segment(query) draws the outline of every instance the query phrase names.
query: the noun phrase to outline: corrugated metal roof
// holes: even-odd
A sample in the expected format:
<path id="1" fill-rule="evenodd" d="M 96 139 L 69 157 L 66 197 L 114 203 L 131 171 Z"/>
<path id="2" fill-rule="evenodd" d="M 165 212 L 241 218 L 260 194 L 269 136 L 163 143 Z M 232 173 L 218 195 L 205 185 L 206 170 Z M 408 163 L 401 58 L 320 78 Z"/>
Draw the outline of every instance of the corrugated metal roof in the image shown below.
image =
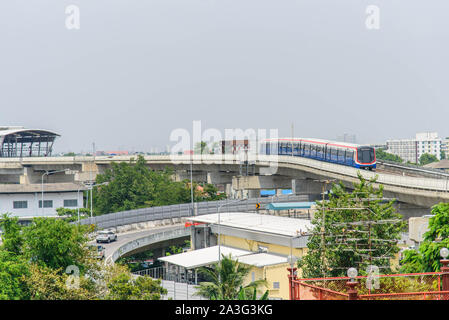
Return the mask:
<path id="1" fill-rule="evenodd" d="M 295 237 L 302 234 L 306 234 L 310 230 L 312 230 L 313 226 L 309 220 L 285 217 L 244 212 L 224 212 L 220 214 L 220 225 L 223 225 L 231 227 L 260 232 L 262 232 L 291 237 Z M 187 218 L 188 221 L 218 224 L 218 214 L 210 214 Z"/>
<path id="2" fill-rule="evenodd" d="M 261 267 L 273 265 L 288 263 L 287 258 L 287 257 L 280 256 L 272 254 L 266 253 L 255 253 L 251 254 L 239 257 L 237 260 L 241 263 L 258 267 Z"/>
<path id="3" fill-rule="evenodd" d="M 280 210 L 299 209 L 309 209 L 314 205 L 317 203 L 313 202 L 288 202 L 286 203 L 270 203 L 265 206 L 265 209 L 270 210 Z"/>
<path id="4" fill-rule="evenodd" d="M 189 269 L 195 268 L 203 266 L 210 265 L 219 261 L 219 250 L 218 246 L 210 247 L 191 251 L 159 258 L 159 260 L 183 267 Z M 244 255 L 251 254 L 251 252 L 245 250 L 228 247 L 222 245 L 220 249 L 221 254 L 227 256 L 230 254 L 233 259 L 237 258 Z"/>
<path id="5" fill-rule="evenodd" d="M 217 246 L 205 248 L 159 258 L 159 260 L 188 269 L 197 268 L 203 266 L 211 265 L 219 261 L 218 256 L 219 249 Z M 258 267 L 287 263 L 287 257 L 266 253 L 253 252 L 225 246 L 221 245 L 220 252 L 226 256 L 230 254 L 233 259 L 241 263 Z"/>

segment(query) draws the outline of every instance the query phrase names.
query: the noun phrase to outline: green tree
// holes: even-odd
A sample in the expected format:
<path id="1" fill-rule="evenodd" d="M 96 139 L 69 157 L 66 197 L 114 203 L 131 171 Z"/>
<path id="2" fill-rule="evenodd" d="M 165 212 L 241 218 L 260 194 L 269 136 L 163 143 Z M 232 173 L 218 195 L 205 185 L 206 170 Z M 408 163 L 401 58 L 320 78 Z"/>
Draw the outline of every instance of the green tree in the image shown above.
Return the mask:
<path id="1" fill-rule="evenodd" d="M 0 251 L 0 300 L 21 300 L 29 298 L 29 291 L 24 280 L 24 277 L 29 275 L 29 266 L 27 261 L 20 255 L 7 251 L 3 247 Z"/>
<path id="2" fill-rule="evenodd" d="M 269 292 L 267 289 L 264 293 L 259 299 L 257 297 L 257 290 L 255 287 L 251 295 L 248 295 L 248 290 L 246 290 L 242 287 L 241 286 L 238 295 L 238 300 L 264 300 L 268 300 L 268 296 Z"/>
<path id="3" fill-rule="evenodd" d="M 209 154 L 210 152 L 207 142 L 202 141 L 197 143 L 196 142 L 194 149 L 194 154 Z"/>
<path id="4" fill-rule="evenodd" d="M 184 248 L 190 248 L 191 244 L 190 240 L 185 240 L 184 243 L 184 245 L 176 246 L 174 245 L 167 248 L 166 255 L 167 256 L 175 254 L 178 254 L 183 252 Z"/>
<path id="5" fill-rule="evenodd" d="M 205 276 L 208 281 L 200 283 L 196 288 L 198 289 L 196 294 L 212 300 L 237 300 L 242 289 L 245 291 L 245 296 L 250 296 L 254 289 L 266 284 L 266 280 L 257 280 L 244 286 L 243 283 L 250 271 L 250 267 L 239 263 L 238 260 L 232 260 L 231 255 L 227 256 L 223 255 L 220 263 L 216 263 L 213 267 L 202 267 L 198 269 L 198 272 Z"/>
<path id="6" fill-rule="evenodd" d="M 94 188 L 95 209 L 93 214 L 103 214 L 147 207 L 185 203 L 189 203 L 191 199 L 190 183 L 188 180 L 180 181 L 173 181 L 173 173 L 171 170 L 157 171 L 153 171 L 147 168 L 145 160 L 142 156 L 139 156 L 137 161 L 116 163 L 112 164 L 112 168 L 97 176 L 96 182 L 100 184 L 104 182 L 109 182 L 108 184 Z M 207 192 L 199 192 L 197 189 L 198 184 L 194 183 L 194 195 L 195 201 L 206 201 L 215 199 L 219 199 L 226 196 L 218 194 L 217 190 L 213 186 L 207 185 Z"/>
<path id="7" fill-rule="evenodd" d="M 30 274 L 23 277 L 29 291 L 31 300 L 93 300 L 97 299 L 95 287 L 95 283 L 90 279 L 82 275 L 77 279 L 78 283 L 71 282 L 74 280 L 69 279 L 69 275 L 63 272 L 59 269 L 53 269 L 43 265 L 38 265 L 33 263 L 29 266 Z"/>
<path id="8" fill-rule="evenodd" d="M 2 236 L 2 245 L 0 248 L 5 250 L 20 255 L 24 239 L 21 230 L 21 226 L 19 225 L 19 221 L 17 217 L 12 218 L 9 214 L 4 214 L 0 222 L 0 226 L 3 231 Z"/>
<path id="9" fill-rule="evenodd" d="M 94 189 L 95 207 L 95 213 L 102 214 L 146 207 L 166 205 L 181 203 L 186 203 L 190 201 L 190 192 L 185 182 L 176 182 L 172 180 L 172 173 L 169 169 L 160 172 L 148 170 L 144 157 L 140 155 L 135 163 L 122 162 L 117 164 L 113 164 L 111 169 L 108 170 L 103 174 L 98 175 L 96 181 L 99 184 L 105 182 L 109 183 Z"/>
<path id="10" fill-rule="evenodd" d="M 162 294 L 166 294 L 166 290 L 161 287 L 161 282 L 147 277 L 135 277 L 130 273 L 128 268 L 120 265 L 104 266 L 95 258 L 95 252 L 89 250 L 87 234 L 92 231 L 89 227 L 71 224 L 64 220 L 49 218 L 35 218 L 30 226 L 20 226 L 17 219 L 4 214 L 1 224 L 3 231 L 2 237 L 3 242 L 0 248 L 0 299 L 67 300 L 124 299 L 144 300 L 159 299 Z M 71 270 L 71 274 L 65 273 Z"/>
<path id="11" fill-rule="evenodd" d="M 78 219 L 78 209 L 73 209 L 61 207 L 56 209 L 58 216 L 63 217 L 64 217 L 66 221 L 70 222 L 77 221 Z M 86 208 L 79 208 L 79 211 L 80 219 L 83 219 L 89 217 L 90 213 L 90 209 Z"/>
<path id="12" fill-rule="evenodd" d="M 68 157 L 68 156 L 72 157 L 77 155 L 73 152 L 68 152 L 70 153 L 66 153 L 63 155 Z"/>
<path id="13" fill-rule="evenodd" d="M 22 253 L 27 258 L 41 266 L 46 266 L 53 269 L 61 269 L 65 270 L 69 265 L 77 265 L 82 271 L 87 266 L 88 262 L 89 252 L 86 246 L 88 239 L 87 235 L 89 227 L 81 225 L 71 224 L 66 221 L 58 219 L 42 218 L 34 218 L 32 224 L 22 229 L 23 239 Z"/>
<path id="14" fill-rule="evenodd" d="M 313 229 L 307 245 L 308 249 L 307 255 L 298 260 L 298 267 L 302 269 L 304 277 L 345 276 L 348 268 L 356 267 L 361 275 L 365 273 L 368 265 L 380 266 L 382 271 L 388 273 L 391 269 L 390 260 L 399 250 L 397 242 L 405 225 L 401 215 L 395 211 L 393 205 L 394 201 L 384 201 L 383 196 L 383 188 L 381 184 L 378 189 L 374 188 L 375 179 L 369 180 L 365 179 L 358 173 L 359 182 L 353 184 L 353 192 L 348 192 L 342 184 L 334 184 L 327 201 L 317 201 L 317 209 L 312 223 Z M 325 222 L 323 225 L 323 208 L 325 215 Z"/>
<path id="15" fill-rule="evenodd" d="M 444 150 L 441 150 L 440 153 L 440 159 L 442 160 L 446 159 L 446 154 Z"/>
<path id="16" fill-rule="evenodd" d="M 404 162 L 403 159 L 398 156 L 384 151 L 385 150 L 379 149 L 377 149 L 375 150 L 376 154 L 376 159 L 381 160 L 391 161 L 400 163 Z"/>
<path id="17" fill-rule="evenodd" d="M 423 166 L 428 164 L 431 163 L 439 161 L 437 157 L 434 155 L 428 153 L 423 153 L 419 159 L 419 164 Z"/>
<path id="18" fill-rule="evenodd" d="M 122 266 L 119 266 L 115 268 L 117 272 L 109 279 L 107 284 L 108 292 L 106 299 L 111 300 L 160 300 L 162 294 L 167 294 L 167 290 L 161 286 L 161 280 L 155 280 L 147 276 L 140 276 L 135 278 L 131 275 L 126 267 Z"/>
<path id="19" fill-rule="evenodd" d="M 401 272 L 434 272 L 439 271 L 441 267 L 440 260 L 441 260 L 440 251 L 443 247 L 449 248 L 449 203 L 440 203 L 433 206 L 431 212 L 434 216 L 429 219 L 429 230 L 424 235 L 423 241 L 419 247 L 418 251 L 414 250 L 405 250 L 403 253 L 403 258 L 401 261 Z"/>

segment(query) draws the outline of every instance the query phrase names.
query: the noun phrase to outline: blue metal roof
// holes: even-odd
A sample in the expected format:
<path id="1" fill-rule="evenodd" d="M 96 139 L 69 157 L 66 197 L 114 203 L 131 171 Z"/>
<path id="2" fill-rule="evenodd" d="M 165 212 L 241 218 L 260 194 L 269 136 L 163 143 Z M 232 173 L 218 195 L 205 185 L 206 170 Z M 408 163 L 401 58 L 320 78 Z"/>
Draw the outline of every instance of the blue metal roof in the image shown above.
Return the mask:
<path id="1" fill-rule="evenodd" d="M 287 202 L 285 203 L 270 203 L 266 205 L 265 209 L 270 210 L 280 210 L 299 209 L 310 209 L 312 205 L 315 205 L 315 202 Z"/>
<path id="2" fill-rule="evenodd" d="M 271 196 L 276 195 L 276 190 L 274 189 L 270 190 L 261 190 L 260 193 L 261 196 Z M 282 189 L 282 194 L 286 195 L 287 194 L 292 194 L 292 190 L 290 189 Z"/>
<path id="3" fill-rule="evenodd" d="M 260 193 L 261 196 L 269 196 L 274 195 L 276 194 L 276 190 L 272 189 L 274 190 L 261 190 Z"/>

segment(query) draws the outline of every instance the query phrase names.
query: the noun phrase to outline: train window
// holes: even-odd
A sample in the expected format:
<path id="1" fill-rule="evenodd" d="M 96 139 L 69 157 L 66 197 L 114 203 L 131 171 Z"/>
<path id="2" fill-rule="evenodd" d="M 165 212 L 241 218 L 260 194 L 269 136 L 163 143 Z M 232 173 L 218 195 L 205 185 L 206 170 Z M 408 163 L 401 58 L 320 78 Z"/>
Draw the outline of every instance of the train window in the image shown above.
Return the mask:
<path id="1" fill-rule="evenodd" d="M 364 163 L 370 163 L 374 161 L 374 153 L 373 148 L 360 148 L 356 151 L 358 151 L 358 156 L 357 154 L 358 160 L 359 162 Z"/>

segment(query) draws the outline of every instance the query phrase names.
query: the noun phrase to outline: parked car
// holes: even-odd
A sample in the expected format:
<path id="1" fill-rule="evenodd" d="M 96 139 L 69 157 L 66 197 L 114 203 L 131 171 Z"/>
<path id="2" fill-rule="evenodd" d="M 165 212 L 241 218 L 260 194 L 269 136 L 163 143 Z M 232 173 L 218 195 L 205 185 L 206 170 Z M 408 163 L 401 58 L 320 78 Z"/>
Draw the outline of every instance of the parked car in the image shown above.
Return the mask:
<path id="1" fill-rule="evenodd" d="M 117 235 L 112 231 L 101 231 L 97 233 L 96 241 L 97 243 L 104 242 L 110 243 L 112 241 L 116 241 L 117 239 Z"/>

